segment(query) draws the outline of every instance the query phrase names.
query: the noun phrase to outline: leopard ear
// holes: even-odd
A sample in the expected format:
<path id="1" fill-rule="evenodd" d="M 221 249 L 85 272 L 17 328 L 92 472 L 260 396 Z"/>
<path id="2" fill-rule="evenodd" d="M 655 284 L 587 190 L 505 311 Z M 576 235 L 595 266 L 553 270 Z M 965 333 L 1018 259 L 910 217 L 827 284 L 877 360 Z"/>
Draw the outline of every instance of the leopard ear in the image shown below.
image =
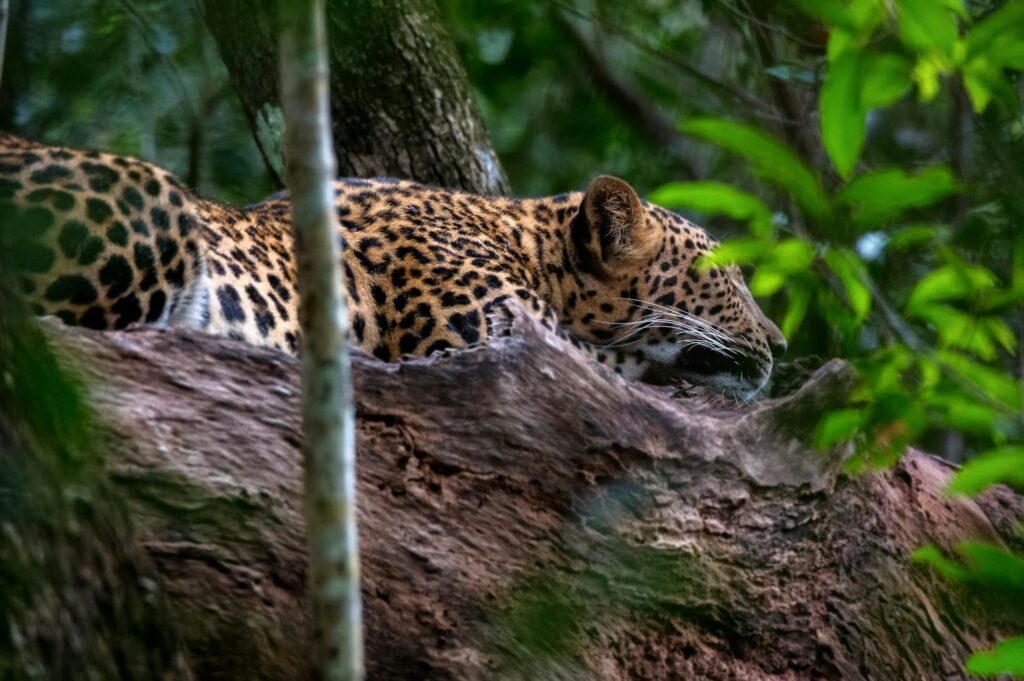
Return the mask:
<path id="1" fill-rule="evenodd" d="M 609 176 L 600 176 L 591 181 L 584 194 L 579 210 L 572 223 L 572 237 L 578 264 L 582 270 L 598 275 L 605 274 L 619 266 L 630 262 L 646 253 L 647 237 L 645 209 L 635 190 L 623 180 Z"/>

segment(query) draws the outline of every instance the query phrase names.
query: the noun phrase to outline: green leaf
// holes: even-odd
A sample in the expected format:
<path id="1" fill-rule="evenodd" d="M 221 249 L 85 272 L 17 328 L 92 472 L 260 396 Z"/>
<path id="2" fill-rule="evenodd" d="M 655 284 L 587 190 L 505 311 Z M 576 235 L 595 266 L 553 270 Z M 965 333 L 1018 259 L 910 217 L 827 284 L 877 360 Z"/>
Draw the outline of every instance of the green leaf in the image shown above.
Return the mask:
<path id="1" fill-rule="evenodd" d="M 829 203 L 819 179 L 799 158 L 792 150 L 777 140 L 749 126 L 719 119 L 697 119 L 682 123 L 680 129 L 683 133 L 704 139 L 745 158 L 750 162 L 755 173 L 789 192 L 805 212 L 817 219 L 825 219 L 830 213 Z"/>
<path id="2" fill-rule="evenodd" d="M 920 246 L 929 242 L 945 240 L 947 227 L 942 225 L 910 225 L 896 230 L 890 233 L 885 247 L 887 251 L 896 251 Z"/>
<path id="3" fill-rule="evenodd" d="M 911 176 L 901 169 L 886 169 L 863 174 L 850 181 L 837 196 L 837 201 L 849 207 L 853 226 L 859 230 L 869 229 L 886 223 L 900 216 L 905 211 L 930 205 L 949 196 L 958 191 L 958 185 L 949 170 L 944 167 L 931 167 Z"/>
<path id="4" fill-rule="evenodd" d="M 865 426 L 868 420 L 868 413 L 861 409 L 844 409 L 828 413 L 818 426 L 815 438 L 815 446 L 820 449 L 826 449 L 837 444 L 849 441 Z"/>
<path id="5" fill-rule="evenodd" d="M 837 249 L 831 249 L 824 254 L 826 262 L 842 283 L 845 291 L 848 303 L 855 314 L 858 322 L 863 321 L 870 311 L 871 301 L 870 291 L 864 283 L 863 272 L 863 264 L 855 254 L 849 251 Z"/>
<path id="6" fill-rule="evenodd" d="M 907 307 L 911 311 L 927 303 L 968 298 L 996 287 L 996 276 L 985 267 L 956 264 L 949 264 L 933 271 L 920 280 L 910 295 Z"/>
<path id="7" fill-rule="evenodd" d="M 996 589 L 1016 592 L 1024 600 L 1024 556 L 1001 547 L 984 542 L 962 542 L 957 547 L 957 551 L 966 558 L 971 574 L 972 581 Z"/>
<path id="8" fill-rule="evenodd" d="M 945 73 L 946 69 L 941 56 L 930 51 L 918 58 L 913 71 L 913 77 L 918 89 L 919 99 L 923 102 L 930 102 L 936 97 L 940 90 L 940 76 Z"/>
<path id="9" fill-rule="evenodd" d="M 994 340 L 983 321 L 951 306 L 939 303 L 921 303 L 909 309 L 913 315 L 930 323 L 938 334 L 943 347 L 957 347 L 967 350 L 984 360 L 989 361 L 994 359 L 997 352 Z"/>
<path id="10" fill-rule="evenodd" d="M 838 25 L 833 25 L 831 31 L 827 47 L 827 56 L 830 61 L 837 59 L 844 54 L 851 51 L 855 51 L 861 48 L 864 41 L 858 29 L 848 29 Z"/>
<path id="11" fill-rule="evenodd" d="M 787 274 L 777 268 L 770 265 L 763 265 L 754 272 L 749 284 L 749 290 L 754 296 L 761 297 L 766 297 L 772 295 L 784 286 L 787 281 Z"/>
<path id="12" fill-rule="evenodd" d="M 785 337 L 793 337 L 806 315 L 811 298 L 812 291 L 810 287 L 804 284 L 792 284 L 788 289 L 788 307 L 783 319 L 781 329 Z"/>
<path id="13" fill-rule="evenodd" d="M 969 673 L 985 676 L 1012 675 L 1024 675 L 1024 637 L 1015 637 L 999 642 L 991 652 L 976 652 L 966 661 L 966 668 Z"/>
<path id="14" fill-rule="evenodd" d="M 936 546 L 930 544 L 914 551 L 911 555 L 911 559 L 917 562 L 929 565 L 947 579 L 951 581 L 965 581 L 969 576 L 969 571 L 962 565 L 946 558 Z"/>
<path id="15" fill-rule="evenodd" d="M 749 221 L 752 233 L 758 236 L 768 236 L 771 232 L 771 210 L 757 197 L 725 184 L 714 182 L 671 182 L 660 187 L 650 194 L 648 198 L 651 202 L 667 208 L 687 208 L 709 214 L 723 214 L 735 219 Z"/>
<path id="16" fill-rule="evenodd" d="M 1013 376 L 1003 371 L 981 363 L 974 361 L 967 357 L 950 350 L 938 350 L 936 354 L 937 359 L 943 363 L 947 368 L 953 370 L 963 382 L 973 387 L 988 398 L 1004 406 L 1008 412 L 1017 413 L 1021 407 L 1021 395 L 1019 386 Z"/>
<path id="17" fill-rule="evenodd" d="M 1016 348 L 1017 344 L 1016 337 L 1009 325 L 1002 319 L 998 317 L 987 317 L 980 320 L 981 323 L 998 344 L 1007 352 L 1013 353 Z"/>
<path id="18" fill-rule="evenodd" d="M 773 265 L 783 272 L 791 274 L 807 270 L 813 262 L 814 256 L 813 246 L 809 243 L 800 239 L 792 238 L 776 243 L 770 252 L 770 258 Z"/>
<path id="19" fill-rule="evenodd" d="M 758 262 L 771 250 L 772 243 L 756 238 L 738 238 L 728 240 L 720 244 L 712 251 L 704 255 L 698 262 L 698 268 L 707 268 L 735 264 L 753 264 Z"/>
<path id="20" fill-rule="evenodd" d="M 1024 42 L 1018 36 L 1009 36 L 1003 35 L 995 44 L 991 45 L 985 57 L 989 61 L 1004 69 L 1024 69 Z M 1023 25 L 1020 30 L 1024 30 Z"/>
<path id="21" fill-rule="evenodd" d="M 839 31 L 835 29 L 844 29 L 843 32 L 852 37 L 869 38 L 875 26 L 881 23 L 885 18 L 884 5 L 876 0 L 792 0 L 794 5 L 804 13 L 828 24 L 833 30 L 833 36 Z M 834 55 L 830 52 L 830 58 Z"/>
<path id="22" fill-rule="evenodd" d="M 863 67 L 860 91 L 860 105 L 865 109 L 887 106 L 899 100 L 909 89 L 913 83 L 912 76 L 913 64 L 907 59 L 892 52 L 875 55 L 869 55 Z"/>
<path id="23" fill-rule="evenodd" d="M 961 468 L 948 484 L 946 488 L 948 492 L 956 494 L 975 495 L 994 484 L 1003 483 L 1020 488 L 1024 488 L 1024 446 L 1015 446 L 994 450 L 984 453 L 969 461 Z"/>
<path id="24" fill-rule="evenodd" d="M 950 390 L 945 390 L 928 395 L 927 403 L 930 408 L 942 411 L 941 419 L 936 419 L 936 425 L 942 425 L 955 429 L 984 436 L 991 436 L 999 418 L 997 410 L 981 403 L 969 396 Z"/>
<path id="25" fill-rule="evenodd" d="M 944 3 L 933 0 L 897 0 L 899 15 L 899 27 L 901 40 L 908 46 L 918 51 L 936 50 L 946 57 L 951 59 L 954 45 L 957 38 L 957 30 L 956 17 Z"/>
<path id="26" fill-rule="evenodd" d="M 968 95 L 971 100 L 973 109 L 977 113 L 984 111 L 994 95 L 994 91 L 998 88 L 1002 77 L 1001 69 L 984 58 L 979 58 L 971 61 L 962 70 L 963 83 Z"/>
<path id="27" fill-rule="evenodd" d="M 847 52 L 831 63 L 822 90 L 819 103 L 821 132 L 824 145 L 838 172 L 844 177 L 848 177 L 860 156 L 864 144 L 866 112 L 860 100 L 860 74 L 863 57 L 857 52 Z"/>
<path id="28" fill-rule="evenodd" d="M 1008 49 L 1004 45 L 1004 41 L 1009 42 L 1009 49 L 1013 50 L 1013 43 L 1019 43 L 1024 35 L 1024 3 L 1018 2 L 1007 2 L 999 9 L 972 27 L 965 40 L 969 60 L 981 56 L 991 57 L 993 50 L 997 52 L 1001 49 Z"/>

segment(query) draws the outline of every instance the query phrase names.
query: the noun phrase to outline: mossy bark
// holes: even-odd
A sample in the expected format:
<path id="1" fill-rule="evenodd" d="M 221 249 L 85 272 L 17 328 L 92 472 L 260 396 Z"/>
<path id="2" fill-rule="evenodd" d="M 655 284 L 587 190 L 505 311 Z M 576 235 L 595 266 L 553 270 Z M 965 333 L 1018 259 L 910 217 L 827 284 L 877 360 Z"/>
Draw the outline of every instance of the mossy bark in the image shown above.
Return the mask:
<path id="1" fill-rule="evenodd" d="M 329 64 L 331 79 L 330 106 L 334 146 L 340 176 L 391 176 L 485 194 L 507 194 L 507 181 L 490 140 L 466 76 L 450 38 L 446 35 L 433 0 L 338 0 L 327 4 Z M 258 144 L 280 185 L 284 177 L 283 130 L 277 74 L 276 30 L 271 0 L 202 0 L 203 13 L 248 116 Z"/>
<path id="2" fill-rule="evenodd" d="M 842 363 L 830 362 L 793 392 L 739 407 L 693 390 L 683 398 L 621 379 L 592 363 L 527 317 L 515 315 L 507 333 L 485 348 L 393 365 L 354 355 L 359 459 L 358 482 L 368 679 L 421 679 L 768 679 L 967 678 L 961 665 L 968 654 L 1024 627 L 1014 603 L 999 602 L 983 586 L 950 583 L 908 555 L 930 541 L 947 550 L 961 540 L 979 539 L 1020 549 L 1024 499 L 1000 487 L 974 500 L 950 499 L 941 491 L 953 468 L 936 458 L 910 451 L 895 468 L 851 478 L 842 473 L 845 451 L 817 452 L 809 444 L 817 416 L 842 402 L 853 380 Z M 231 341 L 178 332 L 93 332 L 46 323 L 47 333 L 63 357 L 81 357 L 91 401 L 114 437 L 106 465 L 118 497 L 130 507 L 137 544 L 157 568 L 153 591 L 168 603 L 162 623 L 181 633 L 193 674 L 202 679 L 299 679 L 310 674 L 310 610 L 305 595 L 306 555 L 302 511 L 298 361 Z"/>
<path id="3" fill-rule="evenodd" d="M 133 533 L 126 512 L 104 471 L 106 445 L 80 386 L 61 368 L 38 327 L 6 281 L 0 281 L 0 679 L 75 679 L 103 681 L 107 679 L 192 679 L 182 644 L 167 618 L 155 571 Z"/>

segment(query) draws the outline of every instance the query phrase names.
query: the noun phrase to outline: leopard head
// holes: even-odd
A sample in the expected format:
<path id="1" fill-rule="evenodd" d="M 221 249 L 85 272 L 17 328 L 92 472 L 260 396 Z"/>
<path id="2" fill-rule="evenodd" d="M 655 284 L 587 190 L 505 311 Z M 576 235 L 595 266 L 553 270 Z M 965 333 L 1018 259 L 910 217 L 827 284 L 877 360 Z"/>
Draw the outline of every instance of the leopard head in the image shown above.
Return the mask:
<path id="1" fill-rule="evenodd" d="M 663 384 L 679 379 L 699 383 L 740 399 L 751 399 L 766 385 L 775 360 L 785 351 L 786 341 L 777 326 L 767 318 L 753 299 L 737 266 L 698 268 L 698 259 L 717 245 L 705 231 L 669 210 L 642 201 L 630 185 L 614 177 L 602 176 L 593 180 L 581 197 L 578 209 L 568 222 L 568 249 L 576 270 L 580 296 L 573 313 L 564 320 L 572 333 L 617 357 L 630 356 L 637 359 L 635 371 L 644 381 Z"/>

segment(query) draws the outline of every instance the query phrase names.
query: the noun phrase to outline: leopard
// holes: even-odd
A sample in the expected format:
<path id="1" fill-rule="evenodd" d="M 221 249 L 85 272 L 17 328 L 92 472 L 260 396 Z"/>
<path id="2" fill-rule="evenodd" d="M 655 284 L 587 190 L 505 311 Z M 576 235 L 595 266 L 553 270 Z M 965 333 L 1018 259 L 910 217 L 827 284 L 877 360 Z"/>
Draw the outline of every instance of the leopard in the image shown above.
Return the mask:
<path id="1" fill-rule="evenodd" d="M 582 190 L 534 199 L 486 196 L 391 178 L 341 178 L 334 181 L 334 209 L 348 319 L 347 334 L 354 346 L 387 363 L 483 345 L 496 334 L 498 311 L 518 304 L 596 362 L 626 377 L 659 386 L 687 381 L 745 401 L 761 393 L 787 341 L 755 302 L 738 267 L 703 258 L 718 245 L 707 232 L 679 214 L 641 199 L 629 182 L 599 174 Z M 48 145 L 0 131 L 0 264 L 13 272 L 35 314 L 56 316 L 65 323 L 100 330 L 184 327 L 297 355 L 301 340 L 290 200 L 286 191 L 241 208 L 200 197 L 165 168 L 128 156 Z"/>

